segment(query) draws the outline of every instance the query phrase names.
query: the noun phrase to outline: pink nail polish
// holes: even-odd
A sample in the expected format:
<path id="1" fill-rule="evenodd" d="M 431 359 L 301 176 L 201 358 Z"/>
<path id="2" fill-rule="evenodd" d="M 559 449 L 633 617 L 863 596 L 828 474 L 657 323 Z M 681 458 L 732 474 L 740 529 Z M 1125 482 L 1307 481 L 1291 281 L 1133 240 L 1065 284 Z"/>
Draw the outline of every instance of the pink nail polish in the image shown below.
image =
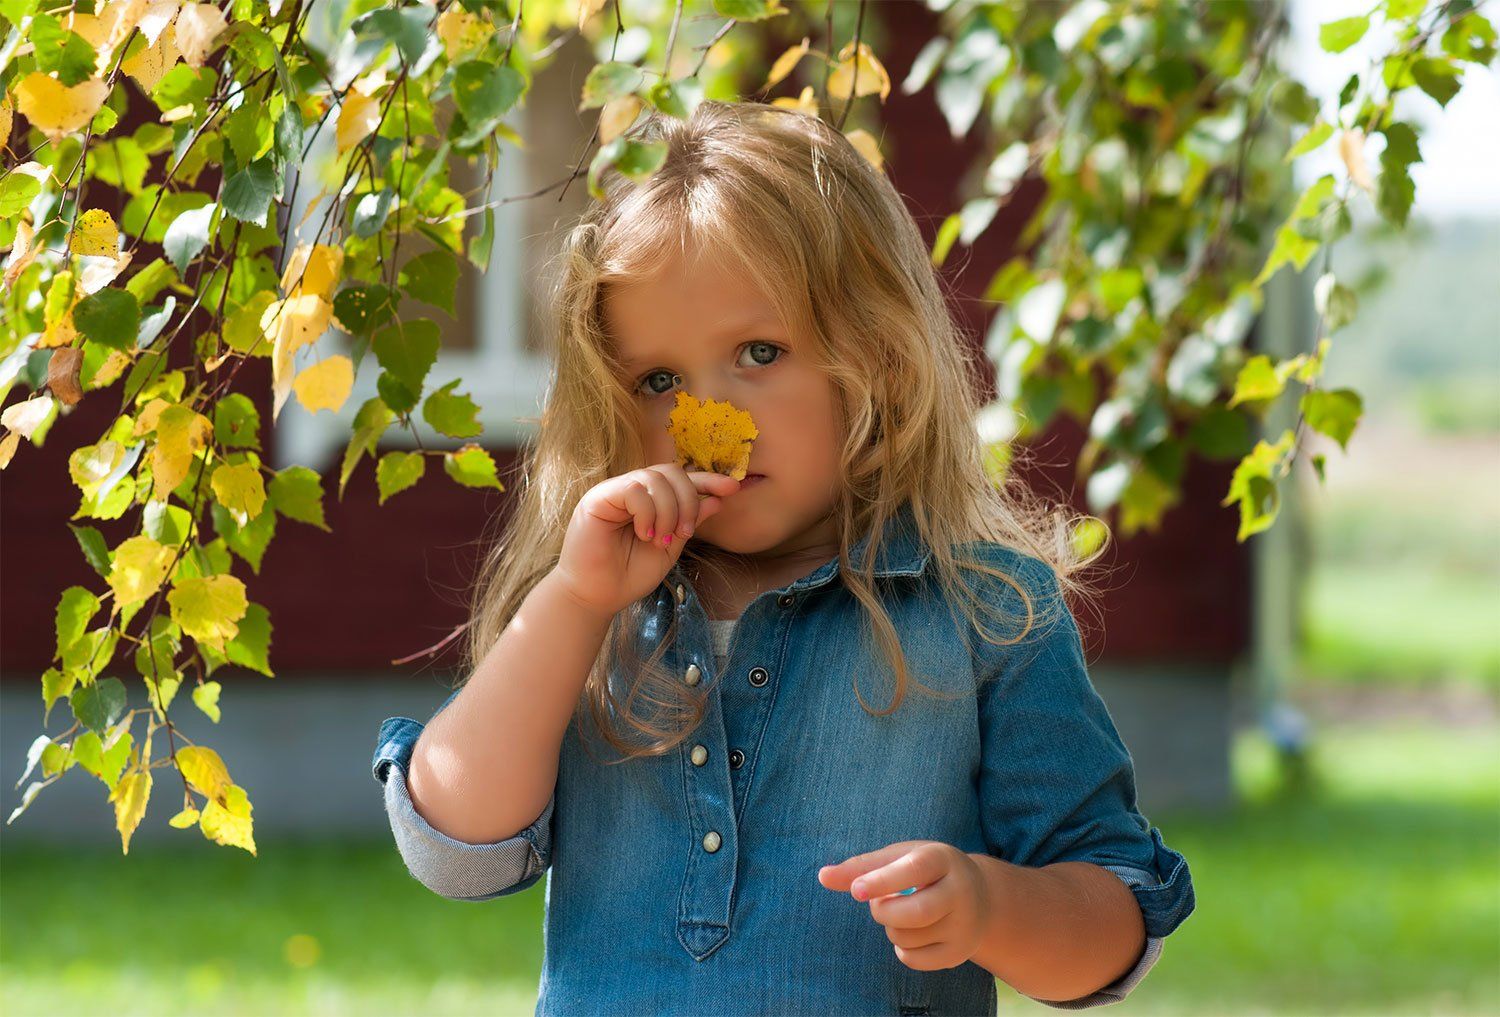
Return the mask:
<path id="1" fill-rule="evenodd" d="M 647 538 L 649 539 L 654 537 L 654 527 L 652 528 L 648 528 Z"/>
<path id="2" fill-rule="evenodd" d="M 664 545 L 670 545 L 673 538 L 673 534 L 668 534 L 664 539 Z"/>

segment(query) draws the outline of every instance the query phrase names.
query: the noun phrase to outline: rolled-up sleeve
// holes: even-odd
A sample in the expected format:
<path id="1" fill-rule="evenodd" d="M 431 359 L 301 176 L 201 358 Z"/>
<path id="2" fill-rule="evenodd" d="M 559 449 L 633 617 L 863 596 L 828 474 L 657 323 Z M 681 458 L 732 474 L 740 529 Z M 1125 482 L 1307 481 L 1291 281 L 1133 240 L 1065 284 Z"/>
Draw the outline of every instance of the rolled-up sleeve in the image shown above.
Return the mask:
<path id="1" fill-rule="evenodd" d="M 983 834 L 990 853 L 1012 863 L 1036 868 L 1062 861 L 1085 861 L 1101 866 L 1123 880 L 1140 905 L 1147 940 L 1133 968 L 1107 987 L 1071 1001 L 1036 1000 L 1059 1009 L 1080 1009 L 1122 1001 L 1158 961 L 1164 941 L 1196 907 L 1187 859 L 1164 843 L 1161 833 L 1138 810 L 1133 761 L 1087 672 L 1080 634 L 1051 567 L 1035 557 L 1003 549 L 984 561 L 1011 574 L 1033 599 L 1038 624 L 1019 641 L 1007 646 L 976 641 L 982 760 L 978 784 Z M 1007 612 L 1025 614 L 1018 593 L 1006 585 Z"/>
<path id="2" fill-rule="evenodd" d="M 550 798 L 541 815 L 529 826 L 510 838 L 488 843 L 468 843 L 449 836 L 431 826 L 412 804 L 406 785 L 411 755 L 425 726 L 409 717 L 392 717 L 382 721 L 372 762 L 373 777 L 384 786 L 384 803 L 398 850 L 411 875 L 433 892 L 454 900 L 483 901 L 523 891 L 538 881 L 550 865 L 552 821 L 555 797 Z M 459 694 L 455 691 L 434 713 L 440 712 Z"/>

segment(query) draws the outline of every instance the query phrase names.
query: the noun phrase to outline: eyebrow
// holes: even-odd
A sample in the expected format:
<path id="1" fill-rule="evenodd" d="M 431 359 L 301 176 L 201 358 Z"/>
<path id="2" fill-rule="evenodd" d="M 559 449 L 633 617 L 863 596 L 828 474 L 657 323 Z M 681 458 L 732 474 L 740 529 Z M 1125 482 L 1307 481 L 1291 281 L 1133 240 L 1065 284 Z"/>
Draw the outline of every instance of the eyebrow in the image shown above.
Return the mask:
<path id="1" fill-rule="evenodd" d="M 732 319 L 722 319 L 717 323 L 719 327 L 718 333 L 721 337 L 745 332 L 756 326 L 768 325 L 779 326 L 779 319 L 771 309 L 764 309 Z M 632 368 L 664 359 L 665 357 L 652 353 L 642 357 L 622 357 L 619 362 L 625 368 Z"/>

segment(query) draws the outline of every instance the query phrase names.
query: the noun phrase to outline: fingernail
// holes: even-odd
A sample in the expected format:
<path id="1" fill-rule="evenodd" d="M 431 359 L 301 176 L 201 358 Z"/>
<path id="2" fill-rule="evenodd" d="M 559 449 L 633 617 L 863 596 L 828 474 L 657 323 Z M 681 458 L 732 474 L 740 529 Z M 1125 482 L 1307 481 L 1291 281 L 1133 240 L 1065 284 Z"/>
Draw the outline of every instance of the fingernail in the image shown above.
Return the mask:
<path id="1" fill-rule="evenodd" d="M 652 528 L 648 528 L 647 538 L 650 539 L 654 537 L 654 527 Z"/>
<path id="2" fill-rule="evenodd" d="M 664 541 L 664 545 L 670 545 L 674 535 L 669 533 L 665 536 Z"/>
<path id="3" fill-rule="evenodd" d="M 863 900 L 865 896 L 865 884 L 857 881 L 851 885 L 851 891 L 857 899 Z"/>
<path id="4" fill-rule="evenodd" d="M 691 537 L 694 528 L 690 525 L 686 525 L 684 528 L 684 539 Z"/>

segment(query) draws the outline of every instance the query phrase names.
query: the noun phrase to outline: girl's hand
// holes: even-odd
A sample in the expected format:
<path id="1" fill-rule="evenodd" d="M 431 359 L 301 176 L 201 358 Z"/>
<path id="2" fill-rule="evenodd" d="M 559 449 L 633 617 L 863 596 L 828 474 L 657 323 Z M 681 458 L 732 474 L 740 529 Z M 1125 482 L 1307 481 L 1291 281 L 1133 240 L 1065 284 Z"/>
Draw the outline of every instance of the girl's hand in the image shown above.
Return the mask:
<path id="1" fill-rule="evenodd" d="M 971 959 L 979 949 L 989 907 L 987 888 L 978 865 L 964 851 L 938 841 L 914 840 L 899 842 L 818 870 L 819 881 L 828 889 L 851 893 L 856 900 L 869 900 L 872 918 L 883 925 L 899 959 L 910 968 L 923 971 L 956 967 Z M 903 895 L 901 891 L 916 886 L 914 893 Z"/>
<path id="2" fill-rule="evenodd" d="M 740 490 L 740 482 L 726 475 L 703 471 L 688 472 L 674 461 L 645 467 L 605 480 L 584 493 L 572 515 L 555 572 L 576 601 L 608 618 L 654 589 L 675 563 L 692 532 L 722 507 L 722 499 Z"/>

